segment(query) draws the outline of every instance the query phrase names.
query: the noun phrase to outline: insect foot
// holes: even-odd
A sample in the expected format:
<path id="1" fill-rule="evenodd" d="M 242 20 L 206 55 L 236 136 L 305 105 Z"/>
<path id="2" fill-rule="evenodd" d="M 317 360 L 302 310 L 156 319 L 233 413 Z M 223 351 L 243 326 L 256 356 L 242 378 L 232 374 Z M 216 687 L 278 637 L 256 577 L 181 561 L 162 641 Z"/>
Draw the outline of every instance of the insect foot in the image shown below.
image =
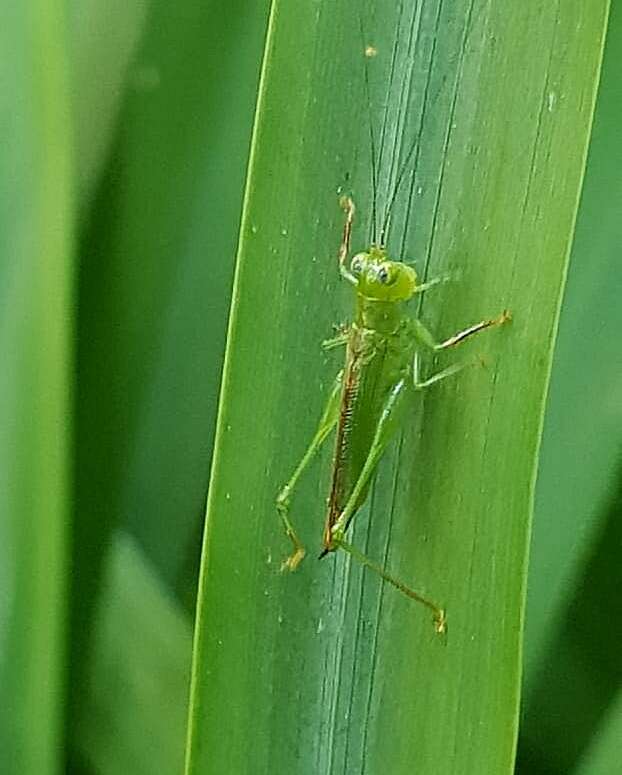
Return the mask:
<path id="1" fill-rule="evenodd" d="M 339 206 L 349 215 L 354 215 L 355 206 L 353 201 L 351 197 L 347 195 L 341 195 L 339 198 Z"/>
<path id="2" fill-rule="evenodd" d="M 277 512 L 281 518 L 285 532 L 292 543 L 295 551 L 281 564 L 281 571 L 287 570 L 294 571 L 305 556 L 305 550 L 296 533 L 289 519 L 289 502 L 290 486 L 286 484 L 280 492 L 277 498 L 276 503 Z"/>
<path id="3" fill-rule="evenodd" d="M 290 489 L 287 484 L 279 493 L 276 500 L 276 507 L 279 514 L 286 514 L 289 510 L 289 495 Z"/>
<path id="4" fill-rule="evenodd" d="M 441 635 L 446 634 L 447 630 L 447 621 L 445 609 L 440 608 L 434 615 L 433 619 L 436 632 Z"/>
<path id="5" fill-rule="evenodd" d="M 287 570 L 291 572 L 296 570 L 298 566 L 303 559 L 306 553 L 304 548 L 300 545 L 295 549 L 294 553 L 282 562 L 280 570 L 283 571 Z"/>

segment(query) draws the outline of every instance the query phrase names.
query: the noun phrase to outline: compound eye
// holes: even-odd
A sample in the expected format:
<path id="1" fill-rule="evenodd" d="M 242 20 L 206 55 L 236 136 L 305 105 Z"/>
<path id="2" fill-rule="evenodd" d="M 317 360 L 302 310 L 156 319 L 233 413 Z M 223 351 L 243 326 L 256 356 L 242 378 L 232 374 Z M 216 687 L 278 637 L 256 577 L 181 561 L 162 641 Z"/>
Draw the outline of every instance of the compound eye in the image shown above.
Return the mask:
<path id="1" fill-rule="evenodd" d="M 352 273 L 357 276 L 361 274 L 363 270 L 365 262 L 362 254 L 356 254 L 352 259 L 350 267 Z"/>
<path id="2" fill-rule="evenodd" d="M 378 281 L 383 284 L 389 284 L 394 281 L 392 269 L 389 264 L 381 264 L 378 269 L 377 274 Z"/>

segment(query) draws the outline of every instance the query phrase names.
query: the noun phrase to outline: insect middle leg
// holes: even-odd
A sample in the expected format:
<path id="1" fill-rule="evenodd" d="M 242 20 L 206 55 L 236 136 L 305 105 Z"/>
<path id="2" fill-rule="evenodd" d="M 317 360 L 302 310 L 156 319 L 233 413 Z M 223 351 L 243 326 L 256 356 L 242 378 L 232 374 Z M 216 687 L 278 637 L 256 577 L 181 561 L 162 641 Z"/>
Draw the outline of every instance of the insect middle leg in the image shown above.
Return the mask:
<path id="1" fill-rule="evenodd" d="M 315 433 L 304 455 L 286 485 L 282 488 L 277 497 L 276 502 L 277 511 L 281 519 L 286 534 L 293 543 L 293 553 L 282 563 L 282 569 L 295 570 L 305 555 L 305 550 L 297 534 L 289 517 L 290 496 L 300 476 L 318 450 L 336 425 L 339 417 L 339 410 L 342 386 L 343 371 L 340 371 L 336 378 L 322 416 Z"/>
<path id="2" fill-rule="evenodd" d="M 417 340 L 432 350 L 439 351 L 455 346 L 470 337 L 488 328 L 501 325 L 512 319 L 510 313 L 506 310 L 501 315 L 496 318 L 483 320 L 460 331 L 442 342 L 437 342 L 431 332 L 417 319 L 412 319 L 414 335 Z"/>
<path id="3" fill-rule="evenodd" d="M 414 335 L 419 342 L 436 351 L 443 350 L 455 346 L 471 336 L 491 327 L 501 325 L 511 319 L 509 312 L 504 311 L 499 317 L 481 321 L 462 330 L 442 342 L 437 342 L 429 330 L 417 319 L 412 320 Z M 419 371 L 419 355 L 416 349 L 413 361 L 413 382 L 416 389 L 423 389 L 459 372 L 469 364 L 465 363 L 454 364 L 424 380 L 420 380 Z"/>
<path id="4" fill-rule="evenodd" d="M 419 359 L 419 353 L 415 351 L 413 362 L 413 382 L 415 389 L 420 390 L 428 387 L 442 380 L 459 372 L 469 364 L 464 362 L 450 365 L 450 366 L 432 375 L 424 380 L 420 380 Z"/>
<path id="5" fill-rule="evenodd" d="M 432 611 L 437 632 L 442 633 L 446 628 L 446 618 L 444 609 L 405 584 L 357 549 L 345 539 L 345 532 L 359 505 L 361 496 L 368 484 L 387 446 L 398 430 L 405 397 L 410 387 L 409 383 L 404 376 L 393 388 L 386 401 L 366 460 L 355 485 L 342 511 L 330 531 L 330 551 L 340 547 L 364 566 L 374 571 L 386 581 L 398 589 L 410 598 L 424 605 Z"/>

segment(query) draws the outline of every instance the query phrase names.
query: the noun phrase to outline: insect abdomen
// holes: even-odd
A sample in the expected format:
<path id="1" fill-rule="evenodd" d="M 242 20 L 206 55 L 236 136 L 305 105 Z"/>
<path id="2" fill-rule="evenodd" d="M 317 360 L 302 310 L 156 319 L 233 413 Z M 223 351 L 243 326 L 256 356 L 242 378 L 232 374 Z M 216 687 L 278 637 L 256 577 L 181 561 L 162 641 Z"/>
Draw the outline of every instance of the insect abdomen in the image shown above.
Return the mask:
<path id="1" fill-rule="evenodd" d="M 360 475 L 371 447 L 383 401 L 384 372 L 386 360 L 386 341 L 378 340 L 371 348 L 365 337 L 371 333 L 363 329 L 353 329 L 348 345 L 339 419 L 337 428 L 332 480 L 323 540 L 324 553 L 333 549 L 331 541 L 331 530 L 347 502 Z M 357 500 L 356 509 L 365 499 L 369 486 L 368 484 Z"/>

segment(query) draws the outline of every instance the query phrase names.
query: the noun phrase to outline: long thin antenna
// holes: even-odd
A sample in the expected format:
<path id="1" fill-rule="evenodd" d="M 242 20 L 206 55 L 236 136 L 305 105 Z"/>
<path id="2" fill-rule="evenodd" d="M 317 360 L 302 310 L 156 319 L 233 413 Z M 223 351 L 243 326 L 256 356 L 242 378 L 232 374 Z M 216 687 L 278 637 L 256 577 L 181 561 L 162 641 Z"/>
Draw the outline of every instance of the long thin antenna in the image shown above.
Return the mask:
<path id="1" fill-rule="evenodd" d="M 412 157 L 419 143 L 421 133 L 418 132 L 410 147 L 397 177 L 395 186 L 387 207 L 385 213 L 382 223 L 382 228 L 380 232 L 380 246 L 384 245 L 384 240 L 387 230 L 390 218 L 392 208 L 396 200 L 398 192 Z"/>
<path id="2" fill-rule="evenodd" d="M 373 55 L 373 48 L 366 42 L 360 6 L 358 6 L 358 10 L 362 50 L 365 58 L 364 67 L 364 81 L 368 108 L 367 113 L 370 139 L 372 168 L 371 172 L 372 188 L 372 220 L 373 224 L 372 235 L 372 243 L 376 244 L 378 232 L 377 213 L 377 200 L 378 178 L 377 155 L 375 136 L 373 127 L 371 93 L 368 63 L 368 58 Z"/>
<path id="3" fill-rule="evenodd" d="M 413 155 L 418 148 L 422 130 L 422 126 L 420 126 L 408 151 L 401 167 L 399 170 L 394 187 L 387 206 L 384 213 L 380 235 L 380 244 L 384 246 L 387 233 L 389 228 L 392 211 L 395 202 L 405 175 L 409 167 Z M 416 50 L 419 37 L 421 16 L 423 1 L 416 4 L 414 16 L 411 19 L 410 32 L 408 44 L 408 55 L 411 56 L 411 51 Z M 410 98 L 412 84 L 410 81 L 407 91 L 407 99 Z M 402 108 L 402 104 L 400 100 L 400 111 Z"/>

